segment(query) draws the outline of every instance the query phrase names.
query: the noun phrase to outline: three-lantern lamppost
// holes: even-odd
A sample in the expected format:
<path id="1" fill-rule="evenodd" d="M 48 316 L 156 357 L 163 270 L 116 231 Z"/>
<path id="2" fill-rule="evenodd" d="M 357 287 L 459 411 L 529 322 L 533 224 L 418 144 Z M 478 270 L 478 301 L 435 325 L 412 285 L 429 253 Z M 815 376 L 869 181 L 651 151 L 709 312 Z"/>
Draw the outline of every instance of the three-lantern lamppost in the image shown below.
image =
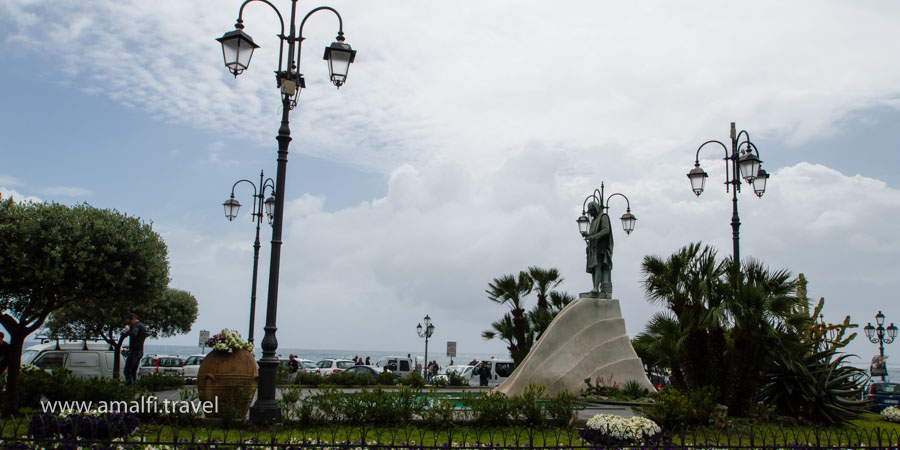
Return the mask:
<path id="1" fill-rule="evenodd" d="M 250 184 L 254 188 L 253 201 L 253 208 L 251 212 L 251 218 L 256 224 L 252 275 L 248 341 L 252 343 L 254 338 L 258 265 L 260 245 L 260 227 L 264 211 L 270 225 L 273 223 L 275 206 L 274 181 L 270 178 L 264 180 L 264 172 L 261 171 L 258 185 L 247 179 L 241 179 L 234 183 L 231 192 L 230 198 L 223 203 L 226 217 L 231 222 L 237 215 L 241 204 L 235 197 L 234 192 L 237 185 L 243 182 Z M 267 187 L 272 194 L 264 200 Z"/>
<path id="2" fill-rule="evenodd" d="M 431 336 L 433 335 L 435 327 L 431 320 L 430 315 L 425 315 L 424 320 L 425 325 L 424 330 L 421 323 L 418 324 L 416 328 L 418 336 L 425 339 L 425 360 L 423 364 L 423 378 L 428 379 L 427 369 L 428 367 L 428 342 Z"/>
<path id="3" fill-rule="evenodd" d="M 737 194 L 741 190 L 741 177 L 749 184 L 753 185 L 756 195 L 761 198 L 764 193 L 769 174 L 760 167 L 761 162 L 757 148 L 750 140 L 749 134 L 745 129 L 736 134 L 735 122 L 732 122 L 730 132 L 731 144 L 730 148 L 718 140 L 711 140 L 704 143 L 697 149 L 694 168 L 686 175 L 690 180 L 693 192 L 698 196 L 703 192 L 708 174 L 700 168 L 699 157 L 699 152 L 705 145 L 714 143 L 719 145 L 725 149 L 726 173 L 726 193 L 731 189 L 732 195 L 733 214 L 731 222 L 733 234 L 733 260 L 738 271 L 740 266 L 739 235 L 740 220 L 738 214 L 738 204 Z"/>
<path id="4" fill-rule="evenodd" d="M 285 35 L 285 23 L 280 11 L 267 0 L 246 0 L 241 5 L 235 28 L 217 39 L 221 44 L 226 67 L 236 77 L 248 68 L 254 50 L 259 47 L 248 34 L 244 32 L 243 13 L 245 7 L 255 1 L 264 3 L 277 13 L 281 26 L 279 40 L 279 61 L 276 76 L 277 87 L 280 88 L 283 107 L 281 125 L 276 139 L 278 143 L 277 166 L 271 251 L 265 332 L 261 345 L 263 355 L 259 363 L 259 372 L 257 400 L 250 410 L 250 420 L 256 424 L 271 424 L 281 422 L 281 411 L 275 399 L 276 370 L 279 364 L 276 354 L 277 347 L 276 330 L 277 303 L 284 206 L 286 166 L 290 140 L 289 113 L 296 104 L 301 89 L 305 87 L 304 76 L 299 72 L 303 35 L 303 28 L 308 18 L 314 13 L 325 10 L 332 12 L 338 18 L 338 30 L 336 40 L 325 49 L 324 60 L 328 61 L 331 82 L 338 88 L 345 83 L 350 64 L 354 61 L 356 53 L 345 41 L 340 14 L 333 8 L 325 6 L 314 8 L 304 16 L 296 33 L 296 10 L 298 0 L 291 0 L 291 9 L 289 34 Z"/>
<path id="5" fill-rule="evenodd" d="M 866 337 L 873 343 L 877 343 L 879 347 L 880 364 L 885 364 L 884 353 L 884 344 L 891 344 L 897 336 L 898 328 L 892 322 L 886 329 L 884 326 L 885 317 L 880 310 L 875 317 L 876 318 L 877 328 L 868 323 L 864 330 Z M 882 381 L 886 380 L 886 369 L 880 373 Z"/>

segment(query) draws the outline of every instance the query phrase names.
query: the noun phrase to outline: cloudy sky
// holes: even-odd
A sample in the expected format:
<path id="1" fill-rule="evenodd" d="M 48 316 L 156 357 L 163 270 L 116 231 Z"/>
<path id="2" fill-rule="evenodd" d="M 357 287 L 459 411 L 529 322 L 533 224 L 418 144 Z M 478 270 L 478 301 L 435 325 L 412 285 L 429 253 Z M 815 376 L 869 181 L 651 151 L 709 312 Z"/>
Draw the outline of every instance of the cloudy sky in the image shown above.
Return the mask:
<path id="1" fill-rule="evenodd" d="M 900 4 L 888 1 L 834 2 L 469 1 L 403 0 L 368 2 L 337 0 L 329 4 L 342 13 L 347 40 L 359 53 L 341 90 L 329 85 L 322 49 L 334 40 L 338 21 L 325 11 L 307 21 L 301 70 L 308 82 L 292 115 L 277 335 L 282 347 L 414 351 L 422 346 L 414 327 L 428 313 L 436 324 L 433 346 L 457 340 L 459 352 L 503 352 L 503 344 L 481 340 L 480 333 L 506 309 L 487 300 L 484 291 L 491 279 L 535 265 L 560 268 L 568 293 L 588 291 L 591 278 L 584 271 L 584 246 L 575 224 L 583 199 L 604 181 L 608 191 L 625 193 L 639 222 L 630 237 L 617 228 L 613 280 L 630 335 L 637 334 L 658 307 L 647 302 L 640 287 L 640 260 L 649 253 L 664 256 L 691 242 L 702 241 L 731 254 L 731 206 L 721 148 L 705 147 L 700 158 L 710 176 L 705 194 L 695 197 L 685 176 L 701 142 L 728 139 L 730 121 L 749 132 L 772 179 L 761 200 L 746 187 L 739 196 L 742 255 L 808 276 L 810 297 L 826 297 L 826 319 L 837 323 L 847 314 L 863 326 L 880 310 L 899 324 L 900 223 L 900 59 Z M 199 329 L 247 328 L 254 228 L 246 208 L 229 224 L 221 207 L 235 180 L 275 174 L 276 137 L 281 107 L 272 73 L 277 68 L 278 17 L 261 2 L 246 7 L 245 30 L 260 44 L 249 70 L 236 79 L 225 70 L 217 37 L 232 29 L 240 0 L 78 1 L 0 0 L 0 192 L 6 197 L 111 208 L 151 221 L 169 246 L 172 286 L 192 292 L 200 301 L 200 316 L 192 332 L 164 343 L 194 345 Z M 266 299 L 270 229 L 265 226 L 260 268 L 260 304 Z M 868 359 L 877 349 L 860 336 L 849 350 Z M 235 192 L 239 201 L 248 206 L 253 191 L 245 184 Z M 619 197 L 609 211 L 614 218 L 625 212 Z M 274 0 L 287 17 L 291 2 Z M 300 2 L 301 14 L 320 5 Z M 257 337 L 265 320 L 259 305 Z"/>

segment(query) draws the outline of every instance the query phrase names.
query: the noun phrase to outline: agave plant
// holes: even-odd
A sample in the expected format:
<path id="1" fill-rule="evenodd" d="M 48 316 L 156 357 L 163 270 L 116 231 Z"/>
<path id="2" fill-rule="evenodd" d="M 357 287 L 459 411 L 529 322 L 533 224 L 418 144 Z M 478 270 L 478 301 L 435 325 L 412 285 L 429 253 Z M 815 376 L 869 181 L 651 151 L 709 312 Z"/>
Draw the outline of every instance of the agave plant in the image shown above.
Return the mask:
<path id="1" fill-rule="evenodd" d="M 852 355 L 838 353 L 835 349 L 830 348 L 822 351 L 807 353 L 803 357 L 803 352 L 783 352 L 777 353 L 760 393 L 762 402 L 775 407 L 779 414 L 798 418 L 818 424 L 829 425 L 839 425 L 856 418 L 865 411 L 865 401 L 860 398 L 867 378 L 863 370 L 844 364 L 845 360 Z"/>

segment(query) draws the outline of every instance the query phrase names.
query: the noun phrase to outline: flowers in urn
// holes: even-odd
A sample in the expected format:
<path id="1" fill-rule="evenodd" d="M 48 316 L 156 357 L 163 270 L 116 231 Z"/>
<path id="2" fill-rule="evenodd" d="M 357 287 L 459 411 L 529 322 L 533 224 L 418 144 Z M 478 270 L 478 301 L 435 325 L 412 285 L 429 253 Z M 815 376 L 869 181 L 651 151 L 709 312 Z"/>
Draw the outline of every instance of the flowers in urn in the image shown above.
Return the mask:
<path id="1" fill-rule="evenodd" d="M 253 344 L 243 340 L 239 332 L 228 329 L 223 329 L 221 332 L 213 336 L 208 340 L 206 345 L 214 350 L 224 351 L 231 353 L 237 350 L 244 350 L 253 351 Z"/>

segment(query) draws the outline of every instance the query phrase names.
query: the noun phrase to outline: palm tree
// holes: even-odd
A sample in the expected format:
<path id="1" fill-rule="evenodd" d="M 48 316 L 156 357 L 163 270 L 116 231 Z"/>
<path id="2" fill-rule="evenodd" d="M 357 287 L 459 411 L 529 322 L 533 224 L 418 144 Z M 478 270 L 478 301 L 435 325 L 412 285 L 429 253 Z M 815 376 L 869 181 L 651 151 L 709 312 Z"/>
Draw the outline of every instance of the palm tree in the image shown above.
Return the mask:
<path id="1" fill-rule="evenodd" d="M 528 268 L 528 273 L 533 281 L 534 287 L 537 297 L 537 307 L 542 310 L 547 310 L 549 306 L 548 297 L 552 290 L 559 286 L 564 281 L 557 268 L 543 269 L 536 266 L 532 266 Z"/>
<path id="2" fill-rule="evenodd" d="M 509 306 L 511 316 L 516 352 L 511 351 L 511 355 L 516 363 L 521 362 L 527 354 L 531 346 L 529 339 L 530 329 L 524 306 L 524 297 L 533 290 L 533 281 L 527 272 L 521 270 L 518 276 L 510 275 L 505 275 L 495 279 L 489 284 L 489 288 L 486 292 L 489 300 Z"/>
<path id="3" fill-rule="evenodd" d="M 482 337 L 487 340 L 498 338 L 507 344 L 507 348 L 511 354 L 518 353 L 518 347 L 515 341 L 515 333 L 513 323 L 513 319 L 510 313 L 506 313 L 501 319 L 492 323 L 490 330 L 486 330 L 482 332 Z"/>

